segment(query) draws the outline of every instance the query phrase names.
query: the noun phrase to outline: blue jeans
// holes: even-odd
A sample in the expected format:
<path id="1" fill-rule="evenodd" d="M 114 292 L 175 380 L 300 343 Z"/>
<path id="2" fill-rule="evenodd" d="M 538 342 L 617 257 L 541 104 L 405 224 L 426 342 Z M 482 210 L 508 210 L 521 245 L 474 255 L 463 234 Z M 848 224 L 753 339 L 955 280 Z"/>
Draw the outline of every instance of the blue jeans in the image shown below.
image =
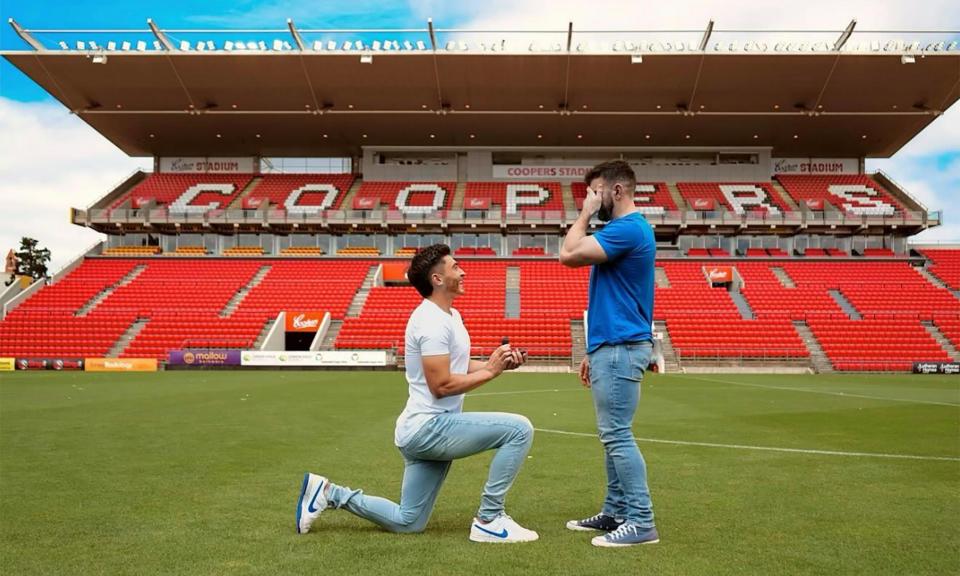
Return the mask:
<path id="1" fill-rule="evenodd" d="M 632 422 L 640 399 L 640 384 L 651 357 L 653 349 L 652 343 L 646 342 L 638 344 L 605 345 L 589 354 L 591 390 L 595 408 L 600 439 L 604 447 L 607 478 L 607 490 L 602 512 L 644 528 L 654 526 L 654 518 L 646 474 L 646 465 L 632 432 Z"/>
<path id="2" fill-rule="evenodd" d="M 329 501 L 332 506 L 345 509 L 358 516 L 367 519 L 392 532 L 420 532 L 424 530 L 452 461 L 492 449 L 498 449 L 491 463 L 477 516 L 482 522 L 492 520 L 504 511 L 504 498 L 516 477 L 531 447 L 533 439 L 533 426 L 526 417 L 507 413 L 473 412 L 463 413 L 439 414 L 423 426 L 406 445 L 399 449 L 406 460 L 399 505 L 384 498 L 364 495 L 362 491 L 331 484 Z"/>

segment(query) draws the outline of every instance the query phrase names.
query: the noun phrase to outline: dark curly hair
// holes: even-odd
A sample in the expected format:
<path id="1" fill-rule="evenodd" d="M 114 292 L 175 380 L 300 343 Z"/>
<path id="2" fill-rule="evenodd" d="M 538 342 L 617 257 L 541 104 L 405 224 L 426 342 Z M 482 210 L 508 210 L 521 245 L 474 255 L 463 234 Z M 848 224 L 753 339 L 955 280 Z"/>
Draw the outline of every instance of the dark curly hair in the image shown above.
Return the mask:
<path id="1" fill-rule="evenodd" d="M 628 163 L 622 160 L 614 160 L 599 164 L 592 168 L 585 176 L 584 181 L 589 186 L 593 180 L 599 178 L 610 184 L 623 183 L 628 191 L 632 191 L 636 186 L 636 179 L 634 171 Z"/>
<path id="2" fill-rule="evenodd" d="M 431 270 L 444 259 L 443 258 L 451 254 L 450 247 L 444 244 L 435 244 L 421 249 L 413 258 L 407 272 L 407 277 L 410 282 L 424 298 L 428 298 L 433 293 L 433 286 L 430 280 Z"/>

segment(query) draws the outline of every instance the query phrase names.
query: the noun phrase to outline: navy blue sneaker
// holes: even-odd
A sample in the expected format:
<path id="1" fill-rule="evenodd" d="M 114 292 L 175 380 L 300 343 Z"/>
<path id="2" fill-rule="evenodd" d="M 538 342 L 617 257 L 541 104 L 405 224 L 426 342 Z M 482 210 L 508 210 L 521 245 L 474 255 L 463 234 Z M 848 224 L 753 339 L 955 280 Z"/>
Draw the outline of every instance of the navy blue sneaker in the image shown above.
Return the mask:
<path id="1" fill-rule="evenodd" d="M 591 542 L 594 546 L 605 547 L 623 547 L 644 544 L 654 544 L 659 542 L 659 536 L 656 527 L 642 528 L 633 524 L 628 524 L 624 523 L 614 531 L 601 536 L 594 537 Z"/>
<path id="2" fill-rule="evenodd" d="M 578 531 L 599 531 L 610 532 L 615 530 L 623 524 L 624 520 L 620 520 L 605 514 L 601 513 L 589 518 L 578 520 L 572 520 L 567 522 L 566 527 L 571 530 Z"/>

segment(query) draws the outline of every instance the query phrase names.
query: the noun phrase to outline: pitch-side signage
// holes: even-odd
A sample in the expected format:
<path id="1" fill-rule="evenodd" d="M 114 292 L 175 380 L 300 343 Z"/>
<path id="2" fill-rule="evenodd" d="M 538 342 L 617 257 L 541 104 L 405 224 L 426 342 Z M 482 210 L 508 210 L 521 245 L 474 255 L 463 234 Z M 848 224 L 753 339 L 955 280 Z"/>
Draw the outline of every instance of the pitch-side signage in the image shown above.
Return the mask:
<path id="1" fill-rule="evenodd" d="M 241 355 L 241 362 L 243 366 L 257 366 L 280 367 L 284 366 L 299 367 L 359 366 L 385 366 L 387 362 L 386 351 L 338 351 L 299 352 L 287 351 L 278 352 L 258 351 L 244 351 Z"/>

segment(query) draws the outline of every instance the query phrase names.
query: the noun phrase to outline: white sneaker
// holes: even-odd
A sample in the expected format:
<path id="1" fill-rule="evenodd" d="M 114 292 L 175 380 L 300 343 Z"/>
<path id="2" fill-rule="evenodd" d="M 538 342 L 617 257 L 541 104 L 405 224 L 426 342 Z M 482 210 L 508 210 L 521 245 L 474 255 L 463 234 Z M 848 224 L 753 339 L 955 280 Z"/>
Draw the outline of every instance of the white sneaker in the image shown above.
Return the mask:
<path id="1" fill-rule="evenodd" d="M 476 518 L 472 522 L 469 540 L 476 542 L 493 543 L 508 543 L 529 542 L 538 540 L 539 536 L 537 532 L 522 527 L 506 514 L 502 514 L 488 523 L 483 523 Z"/>
<path id="2" fill-rule="evenodd" d="M 309 532 L 311 525 L 329 505 L 324 490 L 329 482 L 325 477 L 305 472 L 296 512 L 297 532 L 303 534 Z"/>

